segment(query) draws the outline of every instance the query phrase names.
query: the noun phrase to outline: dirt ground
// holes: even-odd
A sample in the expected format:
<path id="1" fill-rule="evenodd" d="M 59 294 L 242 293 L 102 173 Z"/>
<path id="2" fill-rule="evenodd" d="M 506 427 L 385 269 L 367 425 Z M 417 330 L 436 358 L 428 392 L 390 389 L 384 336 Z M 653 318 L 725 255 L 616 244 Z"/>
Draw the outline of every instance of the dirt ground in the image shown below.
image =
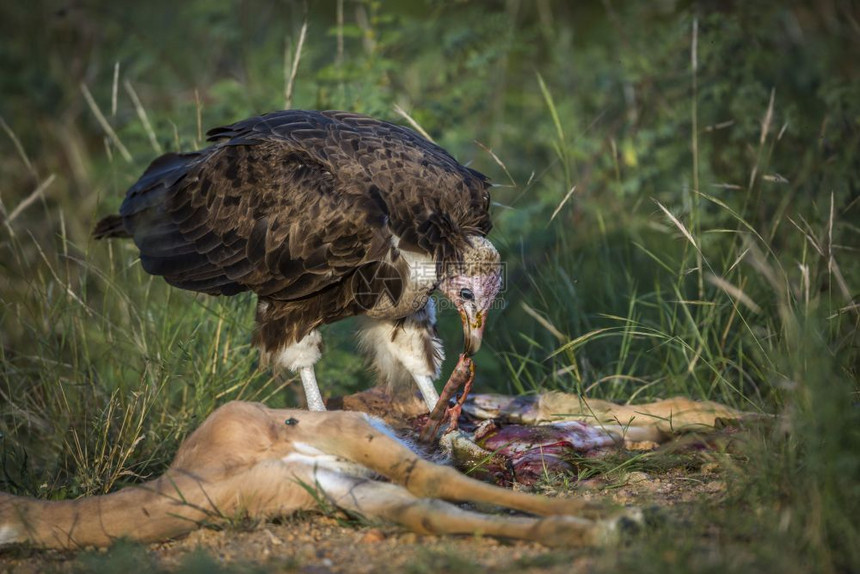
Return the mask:
<path id="1" fill-rule="evenodd" d="M 130 556 L 118 556 L 122 551 L 92 551 L 78 554 L 17 549 L 0 553 L 0 571 L 21 573 L 99 571 L 148 571 L 159 568 L 171 570 L 183 565 L 194 571 L 213 571 L 230 565 L 241 571 L 290 571 L 306 573 L 439 572 L 459 572 L 479 568 L 496 572 L 588 572 L 601 550 L 591 549 L 549 549 L 534 543 L 503 541 L 480 537 L 446 537 L 417 535 L 395 526 L 348 522 L 341 517 L 306 514 L 276 523 L 232 526 L 222 530 L 202 529 L 176 541 L 129 548 Z M 667 516 L 683 518 L 693 502 L 719 501 L 726 489 L 714 463 L 709 463 L 692 472 L 680 467 L 656 474 L 632 472 L 620 477 L 591 479 L 577 485 L 576 495 L 613 504 L 665 508 Z"/>

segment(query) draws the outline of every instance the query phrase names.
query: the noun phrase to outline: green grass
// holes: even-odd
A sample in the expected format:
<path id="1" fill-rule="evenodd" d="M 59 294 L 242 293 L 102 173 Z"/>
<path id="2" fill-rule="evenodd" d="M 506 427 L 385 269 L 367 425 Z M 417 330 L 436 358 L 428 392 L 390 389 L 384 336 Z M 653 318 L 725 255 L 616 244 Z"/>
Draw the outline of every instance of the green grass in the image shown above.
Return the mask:
<path id="1" fill-rule="evenodd" d="M 527 393 L 556 389 L 620 401 L 641 401 L 681 394 L 780 417 L 773 427 L 750 430 L 741 451 L 720 459 L 730 494 L 718 505 L 701 505 L 687 524 L 668 523 L 616 552 L 597 553 L 597 569 L 836 572 L 859 569 L 860 386 L 858 172 L 860 84 L 849 54 L 856 54 L 857 34 L 840 5 L 810 11 L 802 4 L 737 6 L 723 13 L 701 7 L 550 3 L 346 3 L 342 25 L 322 2 L 311 7 L 292 94 L 295 107 L 349 109 L 401 121 L 393 106 L 398 103 L 442 145 L 496 181 L 493 238 L 507 263 L 506 307 L 490 319 L 476 390 Z M 250 340 L 252 297 L 208 298 L 172 289 L 141 271 L 132 245 L 89 240 L 92 222 L 117 207 L 124 192 L 159 150 L 188 150 L 200 145 L 200 130 L 283 106 L 304 13 L 298 4 L 260 5 L 254 10 L 192 2 L 167 19 L 168 6 L 59 10 L 48 3 L 37 7 L 3 6 L 0 27 L 8 41 L 0 84 L 0 172 L 0 490 L 58 500 L 105 492 L 162 473 L 183 437 L 218 405 L 232 399 L 258 400 L 274 406 L 292 403 L 294 383 L 258 369 Z M 326 392 L 347 392 L 371 385 L 345 323 L 326 330 L 327 352 L 317 371 Z M 598 465 L 586 472 L 613 472 L 613 464 L 657 471 L 667 460 L 647 457 Z M 451 355 L 461 339 L 456 317 L 448 313 L 440 325 Z M 528 565 L 550 567 L 562 553 Z M 428 557 L 425 564 L 461 562 Z"/>

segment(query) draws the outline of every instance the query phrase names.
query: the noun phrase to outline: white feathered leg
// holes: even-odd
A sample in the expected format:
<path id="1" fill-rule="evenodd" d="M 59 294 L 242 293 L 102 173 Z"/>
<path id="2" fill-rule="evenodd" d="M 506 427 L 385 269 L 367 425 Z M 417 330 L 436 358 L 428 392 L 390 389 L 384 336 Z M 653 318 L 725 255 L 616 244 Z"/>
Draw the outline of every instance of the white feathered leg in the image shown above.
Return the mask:
<path id="1" fill-rule="evenodd" d="M 408 384 L 410 377 L 415 383 L 430 411 L 440 399 L 433 382 L 439 375 L 442 362 L 444 358 L 444 349 L 436 331 L 435 302 L 430 298 L 425 307 L 401 321 L 371 319 L 364 317 L 360 325 L 359 341 L 362 348 L 371 355 L 374 367 L 382 379 L 392 385 Z"/>
<path id="2" fill-rule="evenodd" d="M 326 410 L 315 376 L 313 366 L 321 358 L 321 346 L 322 340 L 319 331 L 313 330 L 301 340 L 275 353 L 274 359 L 277 365 L 291 370 L 300 374 L 306 397 L 308 410 L 321 411 Z"/>
<path id="3" fill-rule="evenodd" d="M 434 379 L 428 376 L 422 375 L 414 375 L 413 377 L 417 385 L 428 408 L 428 411 L 432 411 L 439 399 L 439 395 L 435 388 Z"/>
<path id="4" fill-rule="evenodd" d="M 309 366 L 300 368 L 300 374 L 306 397 L 308 409 L 312 411 L 324 411 L 326 410 L 316 379 L 313 367 Z"/>

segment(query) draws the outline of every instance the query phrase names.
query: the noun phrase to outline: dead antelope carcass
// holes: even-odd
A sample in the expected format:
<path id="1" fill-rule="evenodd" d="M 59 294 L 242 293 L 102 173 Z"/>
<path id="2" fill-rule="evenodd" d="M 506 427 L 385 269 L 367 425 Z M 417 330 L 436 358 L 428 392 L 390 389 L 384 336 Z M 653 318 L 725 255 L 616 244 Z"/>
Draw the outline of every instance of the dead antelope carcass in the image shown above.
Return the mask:
<path id="1" fill-rule="evenodd" d="M 615 540 L 619 525 L 636 517 L 635 510 L 609 516 L 594 504 L 574 499 L 552 499 L 503 489 L 466 477 L 454 469 L 425 460 L 396 437 L 381 421 L 365 414 L 338 411 L 320 412 L 272 409 L 257 403 L 231 402 L 216 410 L 181 446 L 170 468 L 160 478 L 110 494 L 69 501 L 46 501 L 0 494 L 0 547 L 21 542 L 48 548 L 73 548 L 108 545 L 120 538 L 149 542 L 179 536 L 199 526 L 243 514 L 255 517 L 273 517 L 316 508 L 320 499 L 351 513 L 401 524 L 418 533 L 451 534 L 475 534 L 537 541 L 547 545 L 595 545 Z M 498 505 L 536 516 L 499 516 L 464 510 L 450 503 L 465 501 Z"/>

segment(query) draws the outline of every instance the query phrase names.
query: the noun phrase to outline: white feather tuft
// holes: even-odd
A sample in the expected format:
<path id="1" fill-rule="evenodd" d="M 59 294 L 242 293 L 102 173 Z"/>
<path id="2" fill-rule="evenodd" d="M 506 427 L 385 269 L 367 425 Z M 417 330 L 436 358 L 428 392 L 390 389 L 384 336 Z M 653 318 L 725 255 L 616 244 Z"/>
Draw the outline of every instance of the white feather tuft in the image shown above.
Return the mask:
<path id="1" fill-rule="evenodd" d="M 280 366 L 285 367 L 295 372 L 303 368 L 313 366 L 321 357 L 321 347 L 322 339 L 318 330 L 313 330 L 301 340 L 274 353 L 275 363 Z"/>
<path id="2" fill-rule="evenodd" d="M 421 310 L 406 318 L 400 326 L 396 322 L 376 320 L 365 318 L 360 325 L 359 336 L 360 347 L 372 356 L 374 368 L 379 372 L 381 378 L 389 383 L 396 384 L 411 376 L 423 376 L 435 379 L 439 376 L 444 355 L 442 343 L 435 332 L 435 302 L 431 298 Z"/>

